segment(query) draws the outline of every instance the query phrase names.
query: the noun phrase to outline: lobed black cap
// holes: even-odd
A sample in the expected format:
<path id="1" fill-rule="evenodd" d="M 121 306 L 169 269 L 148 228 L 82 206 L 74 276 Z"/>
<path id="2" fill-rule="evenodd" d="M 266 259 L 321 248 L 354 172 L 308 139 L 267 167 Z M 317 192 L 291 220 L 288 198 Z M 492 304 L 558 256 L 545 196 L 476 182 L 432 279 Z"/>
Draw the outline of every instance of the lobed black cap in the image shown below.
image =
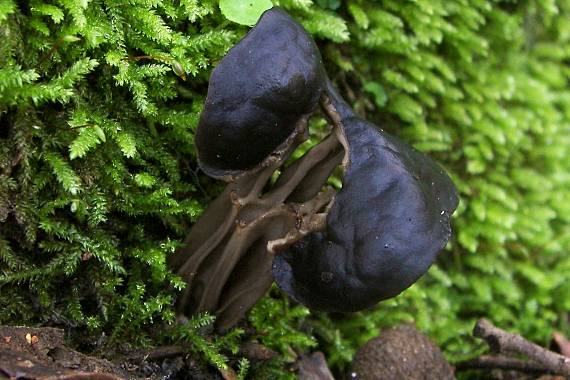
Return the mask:
<path id="1" fill-rule="evenodd" d="M 349 157 L 341 189 L 337 194 L 326 220 L 326 231 L 314 232 L 278 255 L 274 261 L 273 272 L 276 283 L 295 300 L 313 309 L 340 312 L 358 311 L 372 306 L 381 300 L 396 296 L 415 282 L 426 272 L 451 235 L 450 218 L 459 203 L 454 185 L 448 176 L 433 160 L 399 140 L 379 130 L 372 124 L 353 116 L 341 120 L 348 145 Z"/>
<path id="2" fill-rule="evenodd" d="M 325 75 L 320 54 L 313 40 L 303 28 L 285 12 L 278 8 L 272 8 L 264 13 L 254 28 L 235 46 L 231 49 L 214 70 L 211 76 L 205 105 L 196 134 L 199 165 L 211 177 L 221 178 L 254 168 L 282 144 L 295 130 L 297 122 L 316 109 L 323 87 Z"/>

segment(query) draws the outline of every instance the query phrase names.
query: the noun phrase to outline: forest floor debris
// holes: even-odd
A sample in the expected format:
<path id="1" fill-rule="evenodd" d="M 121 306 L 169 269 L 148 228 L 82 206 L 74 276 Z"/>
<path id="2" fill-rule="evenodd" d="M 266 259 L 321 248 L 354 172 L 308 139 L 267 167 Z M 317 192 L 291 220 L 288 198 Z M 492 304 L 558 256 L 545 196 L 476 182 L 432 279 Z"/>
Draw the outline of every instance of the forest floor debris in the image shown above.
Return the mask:
<path id="1" fill-rule="evenodd" d="M 66 346 L 64 330 L 50 327 L 34 328 L 26 327 L 0 326 L 0 379 L 57 380 L 119 380 L 160 379 L 235 380 L 237 376 L 234 370 L 221 371 L 202 366 L 189 354 L 186 347 L 175 345 L 144 349 L 129 349 L 113 354 L 113 361 L 86 355 Z M 354 380 L 403 378 L 410 379 L 456 379 L 453 367 L 446 361 L 438 347 L 412 325 L 406 324 L 389 328 L 363 346 L 356 355 L 350 372 L 337 378 Z M 483 318 L 476 323 L 473 335 L 486 341 L 492 353 L 455 364 L 455 369 L 458 373 L 469 370 L 483 371 L 494 379 L 507 380 L 561 380 L 570 379 L 570 359 L 567 355 L 569 341 L 561 334 L 553 334 L 553 343 L 562 355 L 530 342 L 519 335 L 502 330 Z M 299 357 L 294 367 L 300 380 L 335 380 L 322 352 L 314 352 Z M 277 353 L 254 341 L 241 344 L 239 355 L 253 362 L 269 360 L 276 357 Z"/>
<path id="2" fill-rule="evenodd" d="M 220 379 L 217 375 L 201 367 L 180 347 L 174 346 L 148 350 L 134 350 L 129 354 L 120 358 L 120 364 L 108 360 L 86 355 L 70 348 L 65 344 L 64 329 L 46 327 L 38 328 L 6 326 L 0 326 L 0 378 L 36 380 L 48 379 L 53 380 L 112 380 L 127 379 L 132 380 L 145 379 L 152 380 L 170 377 L 179 380 L 191 379 L 204 380 Z"/>
<path id="3" fill-rule="evenodd" d="M 455 379 L 453 368 L 445 359 L 439 348 L 414 326 L 409 324 L 404 324 L 383 331 L 378 337 L 371 340 L 361 347 L 355 357 L 352 366 L 351 379 L 366 380 L 390 379 L 427 380 L 431 379 L 448 380 Z"/>
<path id="4" fill-rule="evenodd" d="M 473 333 L 475 337 L 483 339 L 488 345 L 490 349 L 495 355 L 484 355 L 474 359 L 458 363 L 456 367 L 459 371 L 472 369 L 487 370 L 492 370 L 497 369 L 509 371 L 516 371 L 525 374 L 537 375 L 541 374 L 562 376 L 570 379 L 570 358 L 547 349 L 529 341 L 517 334 L 505 331 L 493 325 L 489 320 L 482 318 L 476 324 Z M 519 359 L 523 355 L 526 359 Z"/>

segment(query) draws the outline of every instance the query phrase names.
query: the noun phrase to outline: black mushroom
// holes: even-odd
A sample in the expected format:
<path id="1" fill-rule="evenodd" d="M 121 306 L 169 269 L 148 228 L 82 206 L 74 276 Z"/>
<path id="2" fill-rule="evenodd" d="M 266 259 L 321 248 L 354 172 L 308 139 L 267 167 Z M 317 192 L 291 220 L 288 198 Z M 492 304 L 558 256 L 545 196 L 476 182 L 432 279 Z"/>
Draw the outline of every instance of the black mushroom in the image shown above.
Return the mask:
<path id="1" fill-rule="evenodd" d="M 274 8 L 263 14 L 255 27 L 235 46 L 224 57 L 211 75 L 206 102 L 196 134 L 196 144 L 201 168 L 209 175 L 215 177 L 227 177 L 253 168 L 258 165 L 271 153 L 277 150 L 295 131 L 297 124 L 317 108 L 325 75 L 321 56 L 313 40 L 301 26 L 282 10 Z"/>
<path id="2" fill-rule="evenodd" d="M 294 299 L 313 309 L 338 312 L 357 311 L 375 305 L 378 301 L 396 296 L 415 282 L 426 272 L 451 235 L 450 218 L 458 203 L 455 188 L 447 174 L 430 158 L 358 117 L 330 88 L 331 102 L 328 107 L 344 141 L 346 152 L 342 189 L 337 193 L 326 217 L 326 229 L 311 234 L 279 253 L 274 261 L 273 270 L 276 283 Z"/>
<path id="3" fill-rule="evenodd" d="M 296 300 L 314 309 L 347 312 L 370 307 L 383 299 L 395 296 L 415 282 L 429 267 L 451 236 L 450 218 L 458 203 L 456 191 L 447 174 L 430 158 L 358 117 L 336 92 L 325 73 L 315 44 L 302 27 L 280 9 L 274 8 L 265 13 L 245 38 L 229 52 L 212 74 L 207 100 L 197 133 L 199 164 L 207 174 L 228 181 L 226 189 L 209 207 L 193 227 L 181 248 L 169 260 L 170 266 L 189 284 L 178 300 L 178 313 L 188 316 L 203 311 L 215 312 L 217 330 L 224 330 L 236 324 L 274 282 Z M 332 126 L 330 134 L 295 162 L 285 164 L 293 150 L 307 138 L 307 119 L 320 109 Z M 345 172 L 339 192 L 326 184 L 331 174 L 339 165 Z"/>

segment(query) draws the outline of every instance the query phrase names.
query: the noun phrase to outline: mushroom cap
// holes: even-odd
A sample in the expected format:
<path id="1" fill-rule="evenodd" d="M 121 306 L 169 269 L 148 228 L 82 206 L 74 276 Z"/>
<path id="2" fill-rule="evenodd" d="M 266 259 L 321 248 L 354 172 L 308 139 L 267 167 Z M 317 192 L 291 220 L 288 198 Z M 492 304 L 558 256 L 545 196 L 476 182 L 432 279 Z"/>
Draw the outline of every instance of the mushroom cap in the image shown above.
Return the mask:
<path id="1" fill-rule="evenodd" d="M 337 194 L 326 220 L 326 229 L 322 232 L 314 232 L 279 254 L 274 260 L 273 273 L 278 286 L 300 303 L 317 310 L 342 312 L 361 310 L 375 305 L 378 301 L 396 296 L 415 282 L 426 272 L 451 235 L 450 218 L 458 203 L 455 187 L 445 172 L 431 159 L 398 139 L 387 134 L 365 121 L 351 115 L 342 119 L 344 136 L 348 146 L 348 160 L 341 190 Z"/>
<path id="2" fill-rule="evenodd" d="M 317 107 L 325 77 L 321 56 L 313 40 L 303 28 L 284 11 L 274 7 L 263 14 L 254 28 L 236 45 L 232 48 L 213 71 L 210 79 L 207 97 L 196 134 L 199 165 L 209 176 L 220 178 L 254 168 L 282 144 L 295 130 L 298 121 Z"/>

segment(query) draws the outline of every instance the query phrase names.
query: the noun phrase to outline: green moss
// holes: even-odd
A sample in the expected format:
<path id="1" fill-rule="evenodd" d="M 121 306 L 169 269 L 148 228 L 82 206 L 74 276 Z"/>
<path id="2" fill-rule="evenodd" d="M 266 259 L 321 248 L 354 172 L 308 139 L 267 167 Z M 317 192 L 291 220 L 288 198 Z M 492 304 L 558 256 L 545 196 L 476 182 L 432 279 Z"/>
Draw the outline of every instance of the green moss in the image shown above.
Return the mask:
<path id="1" fill-rule="evenodd" d="M 178 246 L 188 229 L 220 187 L 197 172 L 192 137 L 205 96 L 209 71 L 247 29 L 224 19 L 216 1 L 146 1 L 60 0 L 53 2 L 0 0 L 0 272 L 0 323 L 54 323 L 98 336 L 104 332 L 113 339 L 127 339 L 135 343 L 158 343 L 154 328 L 173 322 L 172 302 L 181 283 L 167 271 L 164 258 Z M 477 353 L 481 347 L 469 337 L 475 318 L 485 316 L 540 343 L 546 343 L 553 329 L 568 329 L 570 245 L 570 0 L 524 2 L 472 0 L 372 1 L 312 2 L 305 0 L 281 0 L 282 4 L 317 38 L 331 76 L 359 113 L 436 158 L 454 176 L 463 200 L 454 220 L 455 237 L 426 277 L 400 297 L 380 304 L 373 310 L 342 318 L 308 313 L 284 300 L 277 291 L 263 301 L 249 316 L 264 343 L 283 353 L 306 350 L 316 342 L 336 368 L 344 367 L 357 347 L 383 326 L 410 319 L 439 342 L 454 361 Z M 194 340 L 209 361 L 223 365 L 234 343 L 200 341 L 198 321 L 193 331 L 162 330 L 172 339 Z M 289 376 L 283 361 L 266 368 L 267 373 Z"/>

